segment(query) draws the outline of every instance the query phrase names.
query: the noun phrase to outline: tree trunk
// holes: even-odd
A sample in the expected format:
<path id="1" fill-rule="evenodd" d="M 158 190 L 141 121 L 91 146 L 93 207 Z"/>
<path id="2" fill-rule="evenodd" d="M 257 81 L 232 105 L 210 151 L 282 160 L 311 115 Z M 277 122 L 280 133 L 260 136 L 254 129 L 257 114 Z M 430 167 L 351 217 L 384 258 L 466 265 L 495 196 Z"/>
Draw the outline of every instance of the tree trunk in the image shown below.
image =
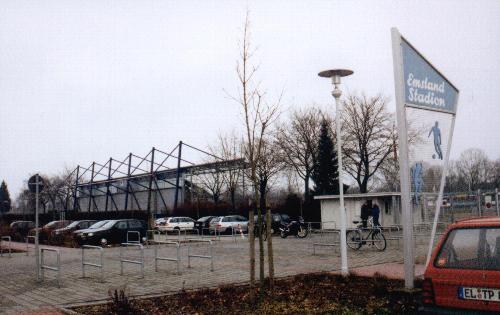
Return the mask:
<path id="1" fill-rule="evenodd" d="M 257 229 L 258 227 L 259 243 L 259 276 L 261 291 L 263 294 L 263 290 L 265 278 L 265 272 L 264 267 L 265 269 L 264 254 L 264 247 L 262 235 L 263 221 L 262 216 L 262 212 L 266 205 L 265 201 L 265 197 L 267 182 L 268 181 L 264 179 L 259 181 L 259 188 L 260 196 L 258 212 L 258 224 Z"/>
<path id="2" fill-rule="evenodd" d="M 271 210 L 269 209 L 266 214 L 266 227 L 267 239 L 268 261 L 268 266 L 269 282 L 269 286 L 271 293 L 273 292 L 274 288 L 274 270 L 273 249 L 272 243 L 271 226 Z"/>
<path id="3" fill-rule="evenodd" d="M 309 200 L 309 181 L 310 175 L 307 171 L 304 179 L 305 183 L 304 198 L 306 202 Z"/>
<path id="4" fill-rule="evenodd" d="M 236 211 L 235 198 L 235 194 L 236 192 L 234 188 L 233 187 L 230 191 L 231 205 L 232 209 L 232 213 L 235 213 Z"/>
<path id="5" fill-rule="evenodd" d="M 256 179 L 255 168 L 256 167 L 252 167 L 251 181 L 252 181 L 254 193 L 253 203 L 249 210 L 249 226 L 248 230 L 249 238 L 250 271 L 250 294 L 252 299 L 254 297 L 254 293 L 253 289 L 255 288 L 255 239 L 254 230 L 255 226 L 254 217 L 254 211 L 253 207 L 258 207 L 259 197 L 258 184 Z"/>

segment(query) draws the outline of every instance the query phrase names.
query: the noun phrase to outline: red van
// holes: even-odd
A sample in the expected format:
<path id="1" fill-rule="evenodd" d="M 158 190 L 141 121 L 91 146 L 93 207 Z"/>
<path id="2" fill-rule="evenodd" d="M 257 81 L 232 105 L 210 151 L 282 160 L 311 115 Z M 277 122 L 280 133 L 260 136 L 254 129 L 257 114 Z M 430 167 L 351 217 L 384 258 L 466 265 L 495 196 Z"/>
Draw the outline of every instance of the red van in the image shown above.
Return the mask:
<path id="1" fill-rule="evenodd" d="M 500 313 L 500 217 L 485 217 L 463 220 L 450 225 L 441 239 L 433 253 L 424 275 L 422 302 L 425 310 L 431 313 L 444 313 L 455 312 L 461 314 L 487 312 Z"/>

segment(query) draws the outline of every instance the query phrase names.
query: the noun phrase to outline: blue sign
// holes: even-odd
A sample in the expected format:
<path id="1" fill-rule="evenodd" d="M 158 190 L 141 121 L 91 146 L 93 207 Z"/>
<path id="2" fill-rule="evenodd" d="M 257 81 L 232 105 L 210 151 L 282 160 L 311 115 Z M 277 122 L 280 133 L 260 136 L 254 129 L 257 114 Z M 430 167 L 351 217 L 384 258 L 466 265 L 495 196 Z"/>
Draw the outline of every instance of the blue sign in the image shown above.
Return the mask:
<path id="1" fill-rule="evenodd" d="M 455 114 L 458 94 L 458 90 L 444 77 L 426 60 L 410 45 L 403 39 L 401 43 L 403 63 L 405 102 L 407 106 L 439 111 L 452 113 Z"/>

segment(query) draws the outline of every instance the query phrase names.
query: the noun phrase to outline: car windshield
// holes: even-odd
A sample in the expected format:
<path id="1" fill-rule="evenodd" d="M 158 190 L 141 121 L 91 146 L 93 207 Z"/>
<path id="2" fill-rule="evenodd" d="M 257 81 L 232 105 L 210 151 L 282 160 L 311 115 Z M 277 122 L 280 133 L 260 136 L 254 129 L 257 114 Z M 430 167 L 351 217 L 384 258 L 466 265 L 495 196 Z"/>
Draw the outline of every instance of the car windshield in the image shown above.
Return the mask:
<path id="1" fill-rule="evenodd" d="M 108 222 L 110 221 L 106 220 L 103 220 L 105 221 L 100 221 L 95 223 L 89 227 L 89 229 L 93 229 L 102 227 L 102 226 Z"/>
<path id="2" fill-rule="evenodd" d="M 206 216 L 204 217 L 203 217 L 197 220 L 199 222 L 204 222 L 210 219 L 211 218 L 213 217 L 209 216 Z"/>
<path id="3" fill-rule="evenodd" d="M 113 226 L 117 221 L 118 220 L 111 220 L 107 222 L 101 227 L 104 228 L 109 228 Z"/>
<path id="4" fill-rule="evenodd" d="M 73 228 L 77 226 L 81 221 L 75 221 L 73 222 L 66 227 L 70 228 Z"/>
<path id="5" fill-rule="evenodd" d="M 449 233 L 434 262 L 434 265 L 439 268 L 468 269 L 495 270 L 500 270 L 500 228 L 462 228 L 453 230 Z"/>
<path id="6" fill-rule="evenodd" d="M 48 223 L 43 227 L 50 228 L 56 226 L 56 224 L 60 221 L 53 221 Z"/>

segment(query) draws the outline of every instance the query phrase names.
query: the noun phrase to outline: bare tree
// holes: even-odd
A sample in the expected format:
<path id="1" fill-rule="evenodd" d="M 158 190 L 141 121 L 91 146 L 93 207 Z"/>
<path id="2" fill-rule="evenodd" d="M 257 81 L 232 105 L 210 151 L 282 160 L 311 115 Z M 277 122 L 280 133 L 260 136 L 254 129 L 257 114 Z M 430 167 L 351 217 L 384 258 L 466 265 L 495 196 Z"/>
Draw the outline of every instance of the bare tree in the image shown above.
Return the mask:
<path id="1" fill-rule="evenodd" d="M 268 140 L 259 140 L 262 141 L 260 158 L 257 164 L 257 171 L 259 194 L 260 194 L 259 209 L 266 209 L 266 228 L 268 253 L 272 253 L 271 220 L 271 210 L 267 208 L 267 195 L 271 180 L 283 169 L 284 165 L 283 161 L 278 152 L 274 150 L 276 144 Z M 262 245 L 262 236 L 259 239 L 259 250 L 260 278 L 264 279 L 264 249 Z M 269 263 L 269 276 L 271 290 L 274 286 L 274 272 L 273 255 L 269 255 L 268 259 Z M 258 231 L 259 235 L 262 235 L 262 217 L 259 213 L 258 220 Z"/>
<path id="2" fill-rule="evenodd" d="M 316 107 L 309 107 L 309 108 L 292 112 L 289 122 L 277 128 L 276 136 L 277 140 L 276 143 L 280 149 L 283 159 L 287 166 L 295 170 L 299 176 L 304 182 L 304 198 L 308 201 L 310 190 L 309 185 L 312 172 L 314 168 L 319 136 L 323 117 L 321 110 Z"/>
<path id="3" fill-rule="evenodd" d="M 236 70 L 239 86 L 239 95 L 231 97 L 234 100 L 241 106 L 245 128 L 245 138 L 244 151 L 250 170 L 250 179 L 253 186 L 253 203 L 257 208 L 259 217 L 261 217 L 261 210 L 258 206 L 259 202 L 259 184 L 257 174 L 258 161 L 261 159 L 263 142 L 268 132 L 269 127 L 276 119 L 278 115 L 279 101 L 271 104 L 264 101 L 265 94 L 255 82 L 254 76 L 258 68 L 252 64 L 251 60 L 254 52 L 251 45 L 250 34 L 250 25 L 249 12 L 247 12 L 244 25 L 242 42 L 240 44 L 240 59 L 237 63 Z M 253 290 L 255 286 L 255 259 L 254 210 L 250 207 L 249 214 L 249 240 L 250 244 L 249 248 L 250 260 L 250 286 Z M 262 276 L 260 280 L 262 287 L 264 284 L 264 280 Z M 259 246 L 263 246 L 262 242 L 259 242 Z"/>
<path id="4" fill-rule="evenodd" d="M 218 143 L 215 148 L 211 148 L 211 152 L 225 160 L 233 160 L 238 159 L 242 157 L 241 148 L 241 142 L 234 132 L 226 135 L 219 134 L 218 139 Z M 234 213 L 236 206 L 236 195 L 242 175 L 239 169 L 230 168 L 222 173 L 223 178 L 226 190 L 229 195 L 229 199 L 231 204 L 232 210 Z"/>
<path id="5" fill-rule="evenodd" d="M 216 207 L 218 206 L 223 191 L 224 183 L 224 179 L 223 172 L 216 167 L 215 170 L 197 175 L 197 181 L 199 181 L 201 188 L 209 192 Z M 207 163 L 215 163 L 220 161 L 214 158 L 209 159 L 211 160 L 207 160 Z"/>
<path id="6" fill-rule="evenodd" d="M 474 148 L 465 150 L 461 153 L 456 165 L 458 173 L 465 181 L 467 185 L 467 190 L 475 190 L 480 188 L 479 185 L 487 180 L 487 169 L 489 161 L 487 156 L 482 150 Z"/>
<path id="7" fill-rule="evenodd" d="M 367 193 L 369 182 L 393 151 L 393 132 L 392 127 L 393 115 L 386 110 L 387 98 L 380 95 L 372 97 L 353 95 L 348 95 L 344 102 L 343 122 L 344 138 L 343 152 L 345 155 L 345 168 L 348 174 L 355 179 L 359 187 L 361 193 Z"/>

